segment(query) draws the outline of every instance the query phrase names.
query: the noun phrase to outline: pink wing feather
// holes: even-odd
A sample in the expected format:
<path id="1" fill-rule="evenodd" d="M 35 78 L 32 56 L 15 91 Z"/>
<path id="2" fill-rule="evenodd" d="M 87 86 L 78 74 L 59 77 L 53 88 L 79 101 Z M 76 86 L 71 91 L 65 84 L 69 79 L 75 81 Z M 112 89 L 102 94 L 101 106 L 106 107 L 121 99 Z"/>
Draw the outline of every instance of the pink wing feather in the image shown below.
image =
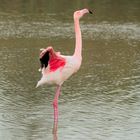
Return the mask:
<path id="1" fill-rule="evenodd" d="M 66 62 L 65 63 L 65 59 L 59 56 L 58 56 L 54 58 L 50 58 L 49 64 L 50 68 L 50 72 L 55 71 L 59 68 L 64 66 Z"/>
<path id="2" fill-rule="evenodd" d="M 66 60 L 61 56 L 60 57 L 60 52 L 55 52 L 52 47 L 47 47 L 49 48 L 44 49 L 40 54 L 41 67 L 43 68 L 44 66 L 46 68 L 49 64 L 49 68 L 50 72 L 54 72 L 55 71 L 59 68 L 64 66 L 66 64 Z"/>

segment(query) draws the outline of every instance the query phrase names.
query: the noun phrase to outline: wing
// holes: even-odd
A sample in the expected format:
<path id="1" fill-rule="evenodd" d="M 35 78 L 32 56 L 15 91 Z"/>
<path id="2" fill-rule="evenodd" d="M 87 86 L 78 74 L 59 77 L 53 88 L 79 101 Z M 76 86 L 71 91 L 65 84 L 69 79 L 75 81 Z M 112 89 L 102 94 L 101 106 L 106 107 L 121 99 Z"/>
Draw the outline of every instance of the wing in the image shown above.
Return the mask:
<path id="1" fill-rule="evenodd" d="M 57 70 L 59 68 L 64 66 L 66 62 L 66 61 L 60 54 L 60 52 L 55 52 L 52 47 L 47 47 L 49 48 L 44 49 L 40 54 L 41 69 L 44 68 L 45 68 L 49 66 L 49 70 L 50 72 L 53 71 Z"/>

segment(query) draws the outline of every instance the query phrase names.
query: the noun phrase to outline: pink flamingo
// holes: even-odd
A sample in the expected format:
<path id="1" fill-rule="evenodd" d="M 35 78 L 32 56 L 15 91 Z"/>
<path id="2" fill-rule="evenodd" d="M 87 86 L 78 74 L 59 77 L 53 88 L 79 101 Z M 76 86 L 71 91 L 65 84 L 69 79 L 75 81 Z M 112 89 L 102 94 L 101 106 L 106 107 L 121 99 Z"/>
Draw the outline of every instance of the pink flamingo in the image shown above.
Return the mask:
<path id="1" fill-rule="evenodd" d="M 79 19 L 85 15 L 87 13 L 93 14 L 92 13 L 90 10 L 86 9 L 82 9 L 74 12 L 74 21 L 76 40 L 76 44 L 74 54 L 71 56 L 65 56 L 60 54 L 60 52 L 55 52 L 53 48 L 52 47 L 48 47 L 45 49 L 41 49 L 40 58 L 41 66 L 40 70 L 42 71 L 42 77 L 40 81 L 39 80 L 37 84 L 36 88 L 37 87 L 44 84 L 53 84 L 57 85 L 56 93 L 53 101 L 54 115 L 54 126 L 53 131 L 55 134 L 57 130 L 58 118 L 58 100 L 60 93 L 61 86 L 65 80 L 66 80 L 73 74 L 78 71 L 81 65 L 82 59 L 82 43 L 81 32 L 79 23 Z"/>

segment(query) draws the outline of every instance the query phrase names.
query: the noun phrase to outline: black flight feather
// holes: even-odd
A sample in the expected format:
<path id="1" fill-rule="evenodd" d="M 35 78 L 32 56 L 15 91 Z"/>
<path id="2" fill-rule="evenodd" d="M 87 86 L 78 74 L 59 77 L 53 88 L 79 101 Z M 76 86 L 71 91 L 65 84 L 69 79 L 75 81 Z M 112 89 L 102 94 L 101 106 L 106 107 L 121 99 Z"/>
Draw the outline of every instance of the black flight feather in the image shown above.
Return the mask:
<path id="1" fill-rule="evenodd" d="M 44 56 L 40 58 L 41 66 L 41 68 L 45 67 L 45 69 L 48 65 L 49 57 L 49 51 L 48 51 L 43 55 Z"/>

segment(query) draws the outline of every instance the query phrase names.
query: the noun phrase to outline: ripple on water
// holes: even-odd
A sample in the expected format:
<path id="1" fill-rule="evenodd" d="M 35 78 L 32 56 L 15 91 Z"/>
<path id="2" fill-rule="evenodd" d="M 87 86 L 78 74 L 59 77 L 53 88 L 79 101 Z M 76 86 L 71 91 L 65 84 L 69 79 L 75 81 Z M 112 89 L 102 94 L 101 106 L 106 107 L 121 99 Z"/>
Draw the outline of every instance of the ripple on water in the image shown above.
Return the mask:
<path id="1" fill-rule="evenodd" d="M 11 37 L 16 38 L 50 38 L 54 37 L 65 38 L 74 38 L 75 36 L 74 37 L 73 23 L 67 23 L 62 22 L 49 18 L 48 20 L 44 21 L 30 21 L 24 22 L 26 21 L 16 20 L 0 21 L 0 30 L 1 30 L 0 34 L 0 38 L 7 38 Z M 113 22 L 115 23 L 102 22 L 93 24 L 84 22 L 84 24 L 82 21 L 81 26 L 82 31 L 83 35 L 83 38 L 91 39 L 95 40 L 102 39 L 108 40 L 109 39 L 118 39 L 137 40 L 137 42 L 140 38 L 140 27 L 139 23 L 122 23 L 122 24 Z"/>

